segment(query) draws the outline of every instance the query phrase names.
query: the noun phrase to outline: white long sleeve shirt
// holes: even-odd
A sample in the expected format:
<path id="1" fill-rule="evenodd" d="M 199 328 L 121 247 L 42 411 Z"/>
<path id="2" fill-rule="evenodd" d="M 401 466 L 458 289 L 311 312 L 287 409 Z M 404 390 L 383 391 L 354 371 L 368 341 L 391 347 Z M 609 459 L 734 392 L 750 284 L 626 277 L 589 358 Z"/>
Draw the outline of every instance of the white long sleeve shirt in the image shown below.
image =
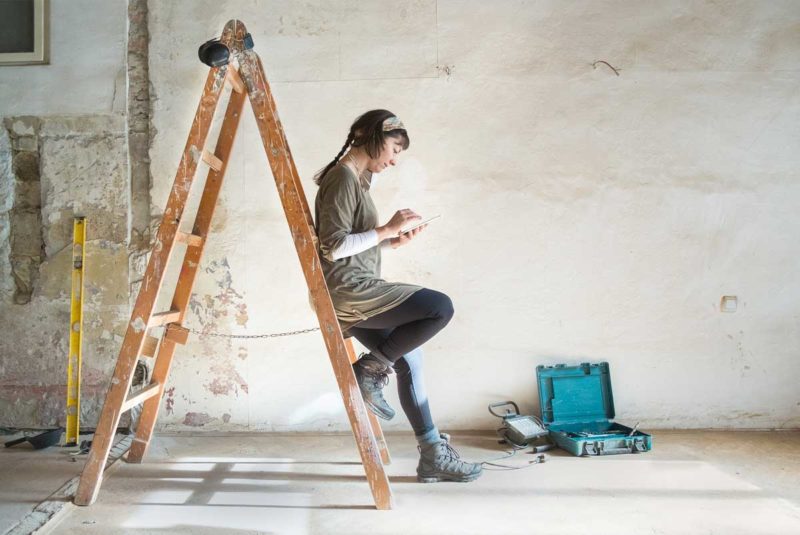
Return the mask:
<path id="1" fill-rule="evenodd" d="M 344 258 L 357 254 L 378 245 L 378 235 L 377 230 L 372 230 L 361 233 L 347 235 L 344 240 L 331 254 L 334 260 L 338 260 Z"/>

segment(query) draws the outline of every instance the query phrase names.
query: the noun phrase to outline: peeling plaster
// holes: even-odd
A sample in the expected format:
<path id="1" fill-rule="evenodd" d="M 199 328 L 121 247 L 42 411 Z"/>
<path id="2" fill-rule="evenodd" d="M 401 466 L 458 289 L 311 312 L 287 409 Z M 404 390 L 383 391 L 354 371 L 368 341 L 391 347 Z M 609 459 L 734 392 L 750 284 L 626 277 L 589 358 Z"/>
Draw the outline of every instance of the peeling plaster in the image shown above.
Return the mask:
<path id="1" fill-rule="evenodd" d="M 166 395 L 164 399 L 165 405 L 166 415 L 172 415 L 174 411 L 174 401 L 175 387 L 171 387 L 166 390 Z"/>
<path id="2" fill-rule="evenodd" d="M 210 262 L 204 270 L 204 273 L 213 277 L 214 285 L 218 290 L 216 294 L 192 295 L 189 306 L 192 313 L 192 319 L 200 322 L 202 332 L 226 332 L 232 319 L 234 324 L 245 327 L 248 321 L 247 306 L 242 295 L 234 289 L 230 266 L 226 258 Z M 203 383 L 204 388 L 214 396 L 239 396 L 239 392 L 249 393 L 249 386 L 243 376 L 237 371 L 233 353 L 233 344 L 231 339 L 204 336 L 200 334 L 200 342 L 202 351 L 209 364 L 209 380 Z"/>
<path id="3" fill-rule="evenodd" d="M 183 424 L 188 426 L 195 427 L 201 427 L 213 421 L 217 419 L 210 417 L 208 413 L 203 412 L 199 413 L 195 412 L 187 412 L 184 418 Z"/>
<path id="4" fill-rule="evenodd" d="M 113 116 L 56 116 L 12 120 L 14 127 L 37 135 L 26 147 L 36 147 L 42 157 L 36 163 L 41 179 L 41 234 L 43 243 L 42 260 L 36 271 L 30 302 L 23 305 L 0 304 L 0 314 L 6 336 L 0 339 L 0 367 L 3 377 L 0 387 L 0 425 L 37 428 L 64 424 L 65 416 L 63 407 L 68 347 L 72 228 L 74 214 L 85 215 L 88 221 L 84 271 L 84 322 L 83 326 L 81 426 L 91 427 L 96 424 L 129 315 L 127 250 L 125 239 L 126 213 L 124 206 L 126 178 L 124 152 L 123 119 Z M 36 130 L 25 126 L 36 122 Z"/>

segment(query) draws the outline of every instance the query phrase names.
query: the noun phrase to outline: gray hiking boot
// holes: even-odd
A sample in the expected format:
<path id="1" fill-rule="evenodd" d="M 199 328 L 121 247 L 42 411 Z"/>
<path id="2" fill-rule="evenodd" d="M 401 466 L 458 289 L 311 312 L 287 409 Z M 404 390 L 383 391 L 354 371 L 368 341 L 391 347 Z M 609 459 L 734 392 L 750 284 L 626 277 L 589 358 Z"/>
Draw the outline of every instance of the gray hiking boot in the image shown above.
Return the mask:
<path id="1" fill-rule="evenodd" d="M 476 479 L 482 474 L 482 466 L 478 463 L 471 463 L 461 460 L 459 455 L 449 443 L 449 435 L 442 433 L 440 442 L 418 446 L 421 455 L 417 470 L 417 478 L 420 483 L 432 483 L 440 481 L 468 482 Z"/>
<path id="2" fill-rule="evenodd" d="M 391 408 L 382 395 L 382 389 L 388 382 L 388 374 L 390 370 L 386 365 L 376 359 L 370 354 L 366 354 L 352 365 L 361 392 L 366 405 L 371 411 L 381 418 L 388 420 L 392 419 L 395 414 L 395 410 Z"/>

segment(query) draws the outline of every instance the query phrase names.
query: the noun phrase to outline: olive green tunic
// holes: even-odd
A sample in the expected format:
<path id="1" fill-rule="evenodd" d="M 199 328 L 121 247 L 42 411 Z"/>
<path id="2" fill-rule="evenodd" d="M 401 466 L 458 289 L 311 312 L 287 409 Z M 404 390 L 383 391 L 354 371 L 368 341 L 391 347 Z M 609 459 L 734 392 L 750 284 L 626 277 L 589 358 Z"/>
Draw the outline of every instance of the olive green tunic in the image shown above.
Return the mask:
<path id="1" fill-rule="evenodd" d="M 370 180 L 358 178 L 348 166 L 340 163 L 332 168 L 323 179 L 316 196 L 315 209 L 316 232 L 319 238 L 319 250 L 323 271 L 337 317 L 344 331 L 366 319 L 396 307 L 423 287 L 401 283 L 391 283 L 381 279 L 381 244 L 354 255 L 336 260 L 332 260 L 332 253 L 344 240 L 347 235 L 367 232 L 379 226 L 377 211 L 369 193 Z"/>

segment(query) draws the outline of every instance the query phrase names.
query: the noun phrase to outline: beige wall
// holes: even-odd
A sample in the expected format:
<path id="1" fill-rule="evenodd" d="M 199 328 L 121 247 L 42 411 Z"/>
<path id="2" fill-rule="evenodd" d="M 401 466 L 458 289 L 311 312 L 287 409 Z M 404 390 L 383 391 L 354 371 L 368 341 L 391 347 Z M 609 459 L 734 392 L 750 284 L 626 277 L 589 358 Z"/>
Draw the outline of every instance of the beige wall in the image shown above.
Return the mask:
<path id="1" fill-rule="evenodd" d="M 398 168 L 383 174 L 374 197 L 384 219 L 403 206 L 444 217 L 411 246 L 385 255 L 387 278 L 424 284 L 452 295 L 457 316 L 447 329 L 425 346 L 428 385 L 435 418 L 445 428 L 490 428 L 497 423 L 484 409 L 489 402 L 514 398 L 528 411 L 535 407 L 535 365 L 607 360 L 611 363 L 618 418 L 647 427 L 798 427 L 800 402 L 797 392 L 799 322 L 800 217 L 796 208 L 800 193 L 799 5 L 795 2 L 502 2 L 427 0 L 391 2 L 151 2 L 151 78 L 155 94 L 153 159 L 154 207 L 163 206 L 206 72 L 193 53 L 198 43 L 217 34 L 228 17 L 247 23 L 267 71 L 309 201 L 316 195 L 311 175 L 337 152 L 355 115 L 376 106 L 395 110 L 409 128 L 413 144 Z M 313 325 L 302 278 L 250 112 L 246 112 L 189 322 L 193 327 L 248 334 L 291 330 Z M 180 353 L 172 382 L 171 414 L 160 420 L 165 426 L 297 430 L 348 429 L 320 336 L 307 335 L 288 339 L 226 343 L 209 339 L 192 342 Z M 739 296 L 736 313 L 719 312 L 722 295 Z M 402 415 L 387 427 L 408 428 Z"/>
<path id="2" fill-rule="evenodd" d="M 793 1 L 698 2 L 324 1 L 309 2 L 180 0 L 149 2 L 153 216 L 164 205 L 207 71 L 196 58 L 196 47 L 236 16 L 248 25 L 265 66 L 307 195 L 313 203 L 312 174 L 337 152 L 354 117 L 367 109 L 386 106 L 408 125 L 413 143 L 398 167 L 381 175 L 374 197 L 384 219 L 403 206 L 444 217 L 409 247 L 385 254 L 385 277 L 422 284 L 451 294 L 457 310 L 452 324 L 425 347 L 427 383 L 434 415 L 441 428 L 495 428 L 487 403 L 513 398 L 528 412 L 536 406 L 535 365 L 607 360 L 611 363 L 618 420 L 644 427 L 800 427 L 800 406 L 795 379 L 800 371 L 799 249 L 800 83 L 800 4 Z M 66 335 L 55 326 L 65 321 L 68 297 L 60 274 L 72 211 L 87 206 L 109 216 L 93 245 L 97 260 L 87 334 L 87 426 L 91 424 L 118 350 L 127 310 L 128 262 L 124 230 L 128 224 L 124 72 L 125 4 L 55 1 L 51 67 L 0 68 L 0 116 L 45 116 L 33 134 L 11 127 L 0 138 L 0 174 L 12 176 L 11 155 L 21 137 L 33 136 L 40 160 L 44 255 L 30 305 L 0 304 L 5 340 L 0 346 L 2 425 L 50 425 L 61 419 Z M 250 111 L 245 113 L 186 325 L 216 332 L 261 334 L 314 326 L 303 279 Z M 200 337 L 178 351 L 159 423 L 165 428 L 208 430 L 349 430 L 321 337 L 313 334 L 275 340 L 237 341 Z M 722 295 L 739 296 L 736 313 L 719 312 Z M 408 429 L 402 414 L 386 428 Z"/>
<path id="3" fill-rule="evenodd" d="M 112 113 L 124 111 L 126 94 L 125 48 L 126 38 L 126 2 L 122 0 L 50 0 L 50 61 L 48 65 L 0 66 L 0 116 L 34 115 L 38 116 Z"/>

